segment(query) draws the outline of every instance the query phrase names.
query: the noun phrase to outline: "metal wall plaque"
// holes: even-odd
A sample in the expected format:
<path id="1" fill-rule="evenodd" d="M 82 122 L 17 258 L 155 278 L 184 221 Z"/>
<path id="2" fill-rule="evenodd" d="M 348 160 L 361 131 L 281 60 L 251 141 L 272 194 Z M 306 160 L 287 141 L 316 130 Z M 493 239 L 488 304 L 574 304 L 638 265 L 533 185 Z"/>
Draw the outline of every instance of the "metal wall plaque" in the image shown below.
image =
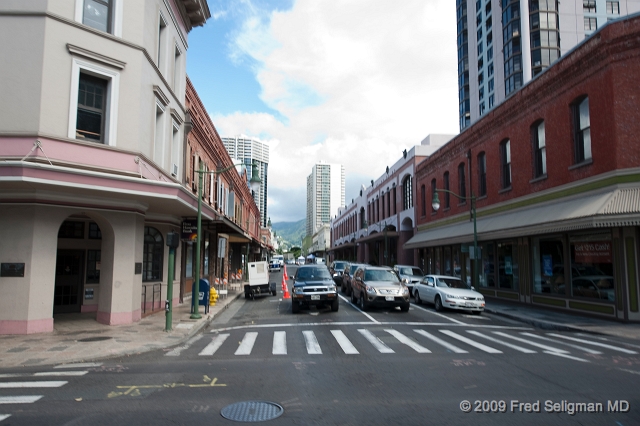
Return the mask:
<path id="1" fill-rule="evenodd" d="M 25 263 L 0 263 L 0 277 L 24 277 Z"/>

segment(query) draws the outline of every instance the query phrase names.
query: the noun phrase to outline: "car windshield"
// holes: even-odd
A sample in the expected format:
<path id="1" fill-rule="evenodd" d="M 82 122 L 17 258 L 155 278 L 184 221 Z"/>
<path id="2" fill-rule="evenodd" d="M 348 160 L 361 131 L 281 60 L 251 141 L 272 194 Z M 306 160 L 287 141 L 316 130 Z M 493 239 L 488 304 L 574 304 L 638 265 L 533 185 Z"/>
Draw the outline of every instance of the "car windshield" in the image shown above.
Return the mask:
<path id="1" fill-rule="evenodd" d="M 462 289 L 470 289 L 470 287 L 465 283 L 461 280 L 453 278 L 437 278 L 437 286 L 440 287 L 444 287 Z"/>
<path id="2" fill-rule="evenodd" d="M 400 267 L 399 269 L 399 273 L 403 275 L 409 275 L 418 276 L 422 277 L 424 275 L 421 269 L 416 267 Z"/>
<path id="3" fill-rule="evenodd" d="M 303 281 L 313 279 L 332 279 L 332 278 L 328 271 L 325 267 L 309 267 L 307 268 L 300 268 L 297 272 L 296 276 L 296 280 Z"/>
<path id="4" fill-rule="evenodd" d="M 397 276 L 393 271 L 389 270 L 365 270 L 364 277 L 364 281 L 385 281 L 398 282 L 399 280 Z"/>
<path id="5" fill-rule="evenodd" d="M 335 262 L 334 265 L 334 269 L 345 269 L 345 268 L 347 264 L 346 262 Z"/>

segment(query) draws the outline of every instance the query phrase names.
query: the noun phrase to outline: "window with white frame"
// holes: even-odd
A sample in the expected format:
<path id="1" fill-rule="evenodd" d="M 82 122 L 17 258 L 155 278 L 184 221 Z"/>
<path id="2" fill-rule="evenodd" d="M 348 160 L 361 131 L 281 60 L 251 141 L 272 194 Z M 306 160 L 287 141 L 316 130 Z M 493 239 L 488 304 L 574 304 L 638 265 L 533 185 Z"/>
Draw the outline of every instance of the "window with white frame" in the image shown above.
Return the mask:
<path id="1" fill-rule="evenodd" d="M 575 163 L 578 164 L 590 159 L 592 158 L 591 147 L 590 126 L 589 103 L 589 97 L 585 97 L 572 105 L 574 121 L 574 141 Z"/>
<path id="2" fill-rule="evenodd" d="M 534 178 L 545 176 L 547 172 L 546 169 L 546 151 L 545 128 L 545 121 L 541 121 L 532 127 L 533 150 L 534 156 Z"/>
<path id="3" fill-rule="evenodd" d="M 505 189 L 511 187 L 511 163 L 510 146 L 510 142 L 508 139 L 503 141 L 500 145 L 501 161 L 501 168 L 502 188 Z"/>
<path id="4" fill-rule="evenodd" d="M 157 51 L 157 60 L 156 64 L 161 73 L 163 70 L 162 61 L 164 61 L 164 53 L 166 50 L 166 40 L 167 28 L 166 30 L 167 25 L 166 21 L 162 14 L 160 14 L 159 18 L 157 46 L 158 50 Z"/>
<path id="5" fill-rule="evenodd" d="M 597 19 L 594 17 L 584 17 L 584 30 L 590 31 L 594 31 L 597 30 Z"/>
<path id="6" fill-rule="evenodd" d="M 619 2 L 617 1 L 607 1 L 606 4 L 606 13 L 609 14 L 619 15 L 620 13 Z"/>
<path id="7" fill-rule="evenodd" d="M 160 167 L 164 167 L 165 145 L 164 128 L 165 118 L 165 108 L 160 100 L 156 100 L 155 128 L 154 147 L 154 151 L 153 155 L 154 160 Z"/>
<path id="8" fill-rule="evenodd" d="M 173 77 L 173 88 L 174 92 L 179 93 L 180 84 L 182 80 L 181 72 L 182 72 L 181 62 L 181 58 L 182 54 L 178 46 L 175 44 L 174 51 Z"/>
<path id="9" fill-rule="evenodd" d="M 80 59 L 74 58 L 72 64 L 72 77 L 69 112 L 68 137 L 75 139 L 101 143 L 108 145 L 115 145 L 116 136 L 119 81 L 119 73 L 110 69 Z"/>
<path id="10" fill-rule="evenodd" d="M 106 33 L 121 37 L 122 33 L 122 26 L 123 0 L 75 0 L 76 4 L 75 9 L 75 21 L 87 26 Z"/>

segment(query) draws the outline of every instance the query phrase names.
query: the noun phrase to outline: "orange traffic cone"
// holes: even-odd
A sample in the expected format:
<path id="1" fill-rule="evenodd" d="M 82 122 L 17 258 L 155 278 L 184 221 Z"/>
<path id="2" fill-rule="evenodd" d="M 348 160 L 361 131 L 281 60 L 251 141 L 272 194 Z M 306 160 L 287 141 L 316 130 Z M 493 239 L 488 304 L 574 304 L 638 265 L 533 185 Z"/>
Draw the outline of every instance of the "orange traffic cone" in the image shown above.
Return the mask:
<path id="1" fill-rule="evenodd" d="M 290 279 L 289 278 L 287 273 L 286 264 L 284 266 L 283 278 L 286 280 Z"/>
<path id="2" fill-rule="evenodd" d="M 284 288 L 284 292 L 283 299 L 290 299 L 291 297 L 288 290 L 288 286 L 287 286 L 283 275 L 282 285 L 283 283 Z"/>

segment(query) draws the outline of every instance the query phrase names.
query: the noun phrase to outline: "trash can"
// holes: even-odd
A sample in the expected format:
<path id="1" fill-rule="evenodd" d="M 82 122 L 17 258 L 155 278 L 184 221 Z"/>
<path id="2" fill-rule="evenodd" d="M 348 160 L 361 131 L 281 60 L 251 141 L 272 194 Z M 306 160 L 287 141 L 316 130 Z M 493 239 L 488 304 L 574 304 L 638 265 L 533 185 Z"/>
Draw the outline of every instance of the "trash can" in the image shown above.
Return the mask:
<path id="1" fill-rule="evenodd" d="M 210 296 L 210 285 L 207 279 L 203 278 L 199 280 L 199 284 L 198 288 L 199 294 L 197 298 L 199 305 L 205 306 L 205 314 L 208 314 L 209 310 Z M 196 298 L 195 291 L 195 284 L 192 287 L 192 311 L 196 313 L 199 309 L 195 309 L 195 302 Z"/>

